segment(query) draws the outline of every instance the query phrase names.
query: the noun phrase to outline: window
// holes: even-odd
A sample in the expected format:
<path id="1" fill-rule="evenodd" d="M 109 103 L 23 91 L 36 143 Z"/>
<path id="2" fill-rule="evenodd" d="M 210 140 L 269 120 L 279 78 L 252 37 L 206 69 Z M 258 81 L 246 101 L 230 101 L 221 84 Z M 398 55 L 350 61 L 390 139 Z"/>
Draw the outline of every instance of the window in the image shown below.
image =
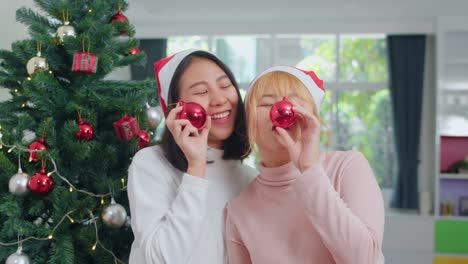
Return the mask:
<path id="1" fill-rule="evenodd" d="M 253 78 L 267 68 L 273 65 L 291 65 L 310 70 L 314 70 L 320 78 L 324 80 L 327 93 L 321 112 L 321 116 L 323 123 L 323 134 L 321 140 L 324 149 L 345 150 L 355 149 L 361 151 L 369 161 L 381 187 L 392 187 L 396 164 L 393 137 L 393 127 L 389 91 L 387 83 L 388 79 L 386 52 L 386 43 L 384 35 L 358 35 L 326 34 L 324 35 L 270 35 L 236 36 L 210 36 L 172 37 L 168 38 L 168 54 L 188 48 L 199 48 L 213 52 L 224 62 L 229 66 L 235 75 L 242 89 L 246 89 Z"/>

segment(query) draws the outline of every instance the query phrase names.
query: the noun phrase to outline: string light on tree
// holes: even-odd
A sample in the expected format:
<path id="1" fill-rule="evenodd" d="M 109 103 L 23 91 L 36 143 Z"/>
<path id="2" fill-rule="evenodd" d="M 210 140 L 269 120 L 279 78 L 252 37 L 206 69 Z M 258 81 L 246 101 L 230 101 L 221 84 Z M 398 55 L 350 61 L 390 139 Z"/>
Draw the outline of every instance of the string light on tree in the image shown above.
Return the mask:
<path id="1" fill-rule="evenodd" d="M 23 239 L 19 239 L 19 237 L 17 242 L 8 243 L 0 242 L 0 246 L 9 246 L 18 245 L 19 248 L 22 248 L 22 243 L 23 243 L 30 240 L 42 241 L 51 240 L 54 238 L 53 234 L 57 229 L 62 224 L 65 219 L 69 217 L 69 215 L 75 212 L 75 210 L 71 210 L 65 214 L 57 224 L 51 231 L 51 232 L 48 236 L 44 237 L 39 237 L 31 236 Z M 48 215 L 44 216 L 47 217 L 47 216 Z"/>
<path id="2" fill-rule="evenodd" d="M 73 223 L 71 224 L 75 223 L 74 219 L 69 216 L 66 217 L 69 219 L 70 223 Z"/>
<path id="3" fill-rule="evenodd" d="M 7 152 L 10 153 L 17 147 L 14 146 L 10 148 Z"/>
<path id="4" fill-rule="evenodd" d="M 65 177 L 58 171 L 57 165 L 55 161 L 50 154 L 51 153 L 47 153 L 47 155 L 54 168 L 51 172 L 47 173 L 46 175 L 50 177 L 54 172 L 59 178 L 70 186 L 75 190 L 80 193 L 82 193 L 89 196 L 99 198 L 101 199 L 101 203 L 104 204 L 104 197 L 109 197 L 113 194 L 110 192 L 103 194 L 98 194 L 84 190 L 80 189 L 75 186 Z M 17 148 L 22 152 L 31 152 L 31 150 L 20 146 L 12 145 L 5 144 L 2 139 L 3 135 L 0 130 L 0 145 L 5 146 L 9 148 Z M 126 185 L 124 187 L 119 190 L 123 191 L 127 189 Z"/>
<path id="5" fill-rule="evenodd" d="M 92 224 L 93 224 L 95 228 L 95 232 L 96 240 L 95 245 L 94 243 L 92 248 L 93 252 L 95 250 L 97 245 L 100 245 L 103 250 L 109 253 L 113 256 L 115 264 L 116 263 L 120 263 L 124 264 L 124 262 L 116 257 L 114 253 L 106 248 L 100 241 L 99 238 L 98 228 L 97 226 L 96 219 L 93 214 L 91 210 L 89 210 L 89 213 L 91 218 Z"/>

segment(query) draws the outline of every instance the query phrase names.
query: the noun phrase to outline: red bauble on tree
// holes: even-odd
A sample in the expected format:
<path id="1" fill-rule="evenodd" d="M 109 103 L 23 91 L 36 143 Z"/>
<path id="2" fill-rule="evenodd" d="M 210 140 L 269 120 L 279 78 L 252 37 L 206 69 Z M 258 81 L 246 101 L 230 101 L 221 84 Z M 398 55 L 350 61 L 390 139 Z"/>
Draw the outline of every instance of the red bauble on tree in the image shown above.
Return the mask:
<path id="1" fill-rule="evenodd" d="M 88 141 L 92 139 L 94 135 L 94 129 L 90 124 L 85 122 L 80 118 L 78 123 L 79 127 L 79 131 L 76 134 L 76 138 L 79 140 L 84 140 Z"/>
<path id="2" fill-rule="evenodd" d="M 129 55 L 137 55 L 141 53 L 140 49 L 136 47 L 132 48 L 131 48 L 129 52 Z"/>
<path id="3" fill-rule="evenodd" d="M 272 107 L 270 111 L 270 118 L 273 124 L 273 128 L 276 127 L 280 127 L 286 129 L 292 126 L 296 120 L 296 116 L 293 110 L 293 106 L 291 102 L 285 97 L 283 97 L 282 101 L 276 102 Z"/>
<path id="4" fill-rule="evenodd" d="M 181 100 L 179 104 L 183 106 L 183 107 L 182 111 L 178 113 L 177 118 L 178 119 L 188 119 L 194 127 L 200 130 L 203 129 L 206 124 L 206 120 L 207 116 L 206 111 L 202 106 L 197 103 L 191 102 L 185 103 Z"/>
<path id="5" fill-rule="evenodd" d="M 143 130 L 140 130 L 137 135 L 138 140 L 139 144 L 138 142 L 139 149 L 140 149 L 144 148 L 148 146 L 150 142 L 150 138 L 147 132 Z"/>
<path id="6" fill-rule="evenodd" d="M 31 177 L 27 184 L 29 189 L 34 193 L 40 195 L 46 195 L 53 190 L 54 184 L 54 182 L 52 178 L 47 175 L 44 167 L 42 167 L 41 170 Z"/>
<path id="7" fill-rule="evenodd" d="M 29 145 L 28 149 L 30 150 L 29 153 L 29 161 L 32 162 L 36 162 L 40 160 L 38 157 L 38 152 L 46 150 L 47 148 L 45 144 L 45 141 L 44 137 L 42 137 L 37 141 L 35 141 Z"/>
<path id="8" fill-rule="evenodd" d="M 111 23 L 118 22 L 123 23 L 122 27 L 119 28 L 122 35 L 126 34 L 128 30 L 128 24 L 129 22 L 127 17 L 123 14 L 121 10 L 119 10 L 117 14 L 113 15 L 110 20 Z"/>

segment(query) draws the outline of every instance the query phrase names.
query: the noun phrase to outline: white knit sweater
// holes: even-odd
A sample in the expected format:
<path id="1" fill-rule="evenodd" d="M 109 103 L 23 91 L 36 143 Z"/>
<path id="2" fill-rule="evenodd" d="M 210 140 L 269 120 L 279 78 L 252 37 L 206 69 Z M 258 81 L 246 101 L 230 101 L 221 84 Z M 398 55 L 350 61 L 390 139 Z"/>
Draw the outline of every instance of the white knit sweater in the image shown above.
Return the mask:
<path id="1" fill-rule="evenodd" d="M 196 177 L 175 169 L 164 157 L 162 150 L 159 146 L 154 146 L 143 149 L 136 154 L 129 169 L 128 186 L 128 196 L 130 204 L 131 218 L 131 223 L 135 239 L 132 246 L 129 264 L 161 264 L 165 263 L 174 264 L 220 264 L 225 262 L 225 252 L 223 239 L 224 221 L 223 213 L 226 203 L 239 194 L 257 174 L 254 169 L 237 161 L 222 159 L 223 150 L 209 149 L 209 156 L 215 162 L 207 164 L 205 178 Z"/>

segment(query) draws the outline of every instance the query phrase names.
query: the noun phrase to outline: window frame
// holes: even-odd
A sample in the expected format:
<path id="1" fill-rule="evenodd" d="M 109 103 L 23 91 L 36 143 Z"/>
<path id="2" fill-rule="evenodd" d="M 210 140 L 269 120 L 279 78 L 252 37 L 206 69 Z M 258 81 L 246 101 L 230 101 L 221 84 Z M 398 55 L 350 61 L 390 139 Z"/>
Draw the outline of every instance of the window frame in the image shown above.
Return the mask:
<path id="1" fill-rule="evenodd" d="M 339 100 L 338 92 L 350 92 L 354 91 L 367 92 L 376 92 L 382 90 L 389 89 L 389 84 L 388 80 L 380 82 L 365 82 L 361 81 L 357 82 L 339 80 L 341 68 L 340 61 L 341 38 L 345 37 L 371 39 L 385 38 L 385 34 L 349 34 L 331 33 L 329 34 L 269 34 L 247 35 L 238 35 L 241 36 L 250 36 L 255 37 L 257 41 L 261 39 L 262 41 L 269 40 L 270 58 L 269 58 L 271 65 L 277 65 L 277 59 L 276 55 L 278 51 L 280 40 L 286 38 L 296 38 L 299 40 L 304 37 L 316 38 L 333 38 L 335 41 L 335 73 L 334 80 L 326 80 L 326 90 L 330 92 L 330 98 L 329 102 L 331 107 L 337 105 Z M 214 35 L 210 36 L 197 36 L 201 38 L 206 38 L 209 53 L 210 52 L 215 52 L 216 43 L 216 39 L 231 36 L 238 36 L 236 35 Z M 328 118 L 329 122 L 327 125 L 331 131 L 340 131 L 340 124 L 333 111 L 330 111 L 326 114 L 329 114 Z M 339 148 L 336 141 L 337 135 L 332 134 L 329 144 L 331 149 Z M 239 82 L 239 88 L 245 92 L 248 88 L 250 83 L 246 82 Z M 382 189 L 392 189 L 394 186 L 382 186 Z M 393 179 L 394 175 L 386 175 Z M 176 37 L 188 37 L 186 36 L 173 36 Z M 258 71 L 255 75 L 260 73 Z"/>

